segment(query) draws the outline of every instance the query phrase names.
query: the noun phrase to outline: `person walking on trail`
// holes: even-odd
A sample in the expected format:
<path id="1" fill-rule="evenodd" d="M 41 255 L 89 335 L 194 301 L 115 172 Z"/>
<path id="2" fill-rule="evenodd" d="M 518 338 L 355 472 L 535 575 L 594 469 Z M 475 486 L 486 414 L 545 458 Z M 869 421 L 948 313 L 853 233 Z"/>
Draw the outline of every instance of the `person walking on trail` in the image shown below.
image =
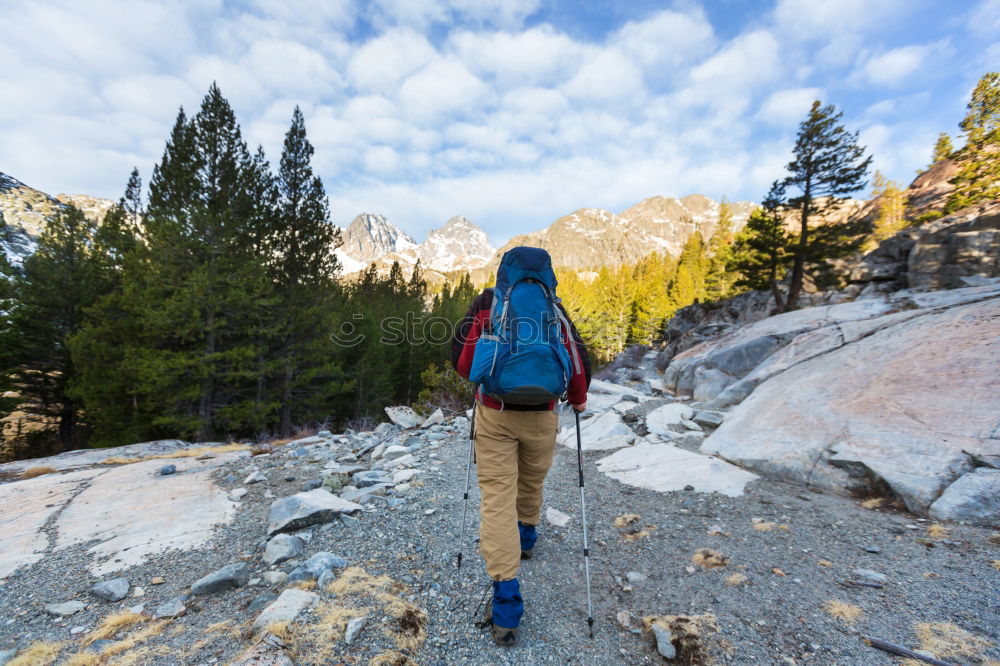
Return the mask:
<path id="1" fill-rule="evenodd" d="M 520 559 L 530 559 L 535 546 L 543 496 L 543 482 L 552 462 L 558 422 L 554 408 L 558 399 L 564 397 L 578 413 L 585 409 L 591 374 L 589 356 L 575 328 L 555 294 L 557 284 L 548 253 L 540 248 L 516 247 L 503 255 L 494 287 L 485 289 L 473 302 L 454 335 L 451 360 L 459 375 L 477 384 L 474 412 L 474 444 L 480 495 L 480 547 L 493 588 L 493 603 L 487 605 L 486 621 L 498 646 L 513 645 L 524 608 L 518 577 Z"/>

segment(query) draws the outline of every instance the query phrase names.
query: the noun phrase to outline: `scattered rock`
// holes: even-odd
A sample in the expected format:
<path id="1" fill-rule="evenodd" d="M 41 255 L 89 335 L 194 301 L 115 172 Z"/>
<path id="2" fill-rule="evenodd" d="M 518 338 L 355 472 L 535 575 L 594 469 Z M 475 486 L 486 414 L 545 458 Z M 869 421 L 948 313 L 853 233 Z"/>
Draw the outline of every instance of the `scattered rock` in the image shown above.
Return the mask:
<path id="1" fill-rule="evenodd" d="M 396 485 L 409 482 L 417 475 L 418 471 L 413 469 L 406 470 L 399 470 L 392 474 L 392 483 Z"/>
<path id="2" fill-rule="evenodd" d="M 883 574 L 867 569 L 859 569 L 861 568 L 852 570 L 852 575 L 857 579 L 869 582 L 884 584 L 888 582 L 887 576 Z"/>
<path id="3" fill-rule="evenodd" d="M 626 573 L 626 578 L 630 584 L 634 584 L 633 585 L 647 581 L 647 576 L 639 572 L 631 571 Z"/>
<path id="4" fill-rule="evenodd" d="M 265 593 L 254 598 L 247 607 L 247 612 L 250 614 L 255 614 L 267 607 L 277 599 L 279 595 L 272 593 Z"/>
<path id="5" fill-rule="evenodd" d="M 584 450 L 610 450 L 629 446 L 637 437 L 635 432 L 623 422 L 621 416 L 616 412 L 610 410 L 580 422 L 581 435 L 581 445 Z M 563 445 L 572 448 L 577 446 L 575 425 L 563 429 L 558 436 L 558 442 Z"/>
<path id="6" fill-rule="evenodd" d="M 367 616 L 361 616 L 350 619 L 347 624 L 345 632 L 345 643 L 349 645 L 352 644 L 364 628 L 367 621 Z"/>
<path id="7" fill-rule="evenodd" d="M 187 610 L 185 603 L 188 597 L 184 596 L 180 596 L 166 601 L 155 608 L 152 613 L 154 619 L 164 619 L 181 617 L 186 614 Z"/>
<path id="8" fill-rule="evenodd" d="M 317 580 L 317 587 L 320 589 L 324 589 L 330 584 L 335 581 L 336 577 L 332 569 L 328 569 L 321 573 Z"/>
<path id="9" fill-rule="evenodd" d="M 564 527 L 570 521 L 570 516 L 556 509 L 550 507 L 546 509 L 545 516 L 547 521 L 552 525 L 558 527 Z"/>
<path id="10" fill-rule="evenodd" d="M 246 485 L 254 484 L 266 481 L 267 477 L 259 470 L 254 470 L 251 474 L 246 477 L 243 483 Z"/>
<path id="11" fill-rule="evenodd" d="M 317 489 L 322 487 L 323 481 L 319 479 L 307 481 L 300 487 L 301 491 L 306 492 Z"/>
<path id="12" fill-rule="evenodd" d="M 244 586 L 248 582 L 250 575 L 249 567 L 243 562 L 229 565 L 198 580 L 191 587 L 192 594 L 200 595 L 211 594 Z"/>
<path id="13" fill-rule="evenodd" d="M 676 649 L 673 643 L 673 638 L 672 633 L 669 628 L 657 622 L 652 624 L 651 630 L 655 638 L 658 653 L 665 658 L 671 660 L 676 658 Z"/>
<path id="14" fill-rule="evenodd" d="M 362 508 L 360 505 L 344 500 L 322 489 L 317 489 L 276 500 L 271 506 L 269 519 L 268 534 L 273 535 L 280 532 L 295 531 L 311 525 L 328 522 L 341 513 L 352 513 Z"/>
<path id="15" fill-rule="evenodd" d="M 718 427 L 724 420 L 722 413 L 711 411 L 702 411 L 697 413 L 696 413 L 692 420 L 699 425 L 706 427 Z"/>
<path id="16" fill-rule="evenodd" d="M 417 427 L 424 421 L 412 408 L 405 406 L 394 406 L 392 407 L 386 407 L 385 411 L 391 421 L 405 429 Z"/>
<path id="17" fill-rule="evenodd" d="M 309 580 L 316 580 L 326 571 L 347 566 L 347 561 L 343 558 L 328 552 L 320 552 L 315 554 L 305 562 L 294 569 L 288 576 L 288 581 L 293 582 Z"/>
<path id="18" fill-rule="evenodd" d="M 259 631 L 273 623 L 294 621 L 302 612 L 310 608 L 318 602 L 320 596 L 309 591 L 292 588 L 283 591 L 277 599 L 264 609 L 253 623 L 253 631 Z"/>
<path id="19" fill-rule="evenodd" d="M 288 577 L 287 573 L 280 571 L 270 571 L 262 573 L 262 579 L 271 585 L 280 585 L 285 583 Z"/>
<path id="20" fill-rule="evenodd" d="M 13 659 L 17 653 L 17 649 L 7 649 L 5 650 L 0 650 L 0 666 L 3 666 Z"/>
<path id="21" fill-rule="evenodd" d="M 631 630 L 633 621 L 630 612 L 626 610 L 621 610 L 616 615 L 616 619 L 620 626 L 627 630 Z"/>
<path id="22" fill-rule="evenodd" d="M 378 484 L 392 485 L 393 481 L 393 476 L 388 472 L 380 470 L 372 470 L 370 471 L 363 471 L 355 473 L 352 477 L 352 483 L 359 488 L 364 488 Z"/>
<path id="23" fill-rule="evenodd" d="M 127 578 L 121 577 L 100 582 L 91 587 L 91 593 L 100 598 L 108 602 L 116 602 L 125 598 L 128 594 L 130 588 L 130 584 Z"/>
<path id="24" fill-rule="evenodd" d="M 232 662 L 231 666 L 294 666 L 293 662 L 283 649 L 284 643 L 277 637 L 266 633 L 257 642 L 238 657 L 237 661 Z"/>
<path id="25" fill-rule="evenodd" d="M 177 471 L 177 467 L 173 464 L 169 464 L 160 468 L 158 471 L 158 475 L 164 476 L 173 474 Z"/>
<path id="26" fill-rule="evenodd" d="M 434 425 L 441 424 L 444 422 L 444 416 L 442 411 L 439 407 L 430 415 L 427 418 L 422 425 L 423 428 L 427 428 Z"/>
<path id="27" fill-rule="evenodd" d="M 410 453 L 409 449 L 407 447 L 399 445 L 391 445 L 384 449 L 380 457 L 381 458 L 387 461 L 402 457 Z"/>
<path id="28" fill-rule="evenodd" d="M 661 406 L 655 409 L 648 414 L 645 422 L 646 426 L 650 433 L 667 436 L 671 436 L 674 431 L 670 426 L 681 426 L 682 421 L 690 419 L 694 414 L 694 410 L 690 407 L 684 404 L 678 403 L 672 403 Z"/>
<path id="29" fill-rule="evenodd" d="M 984 526 L 1000 527 L 1000 469 L 981 467 L 965 474 L 949 485 L 938 499 L 930 506 L 929 515 L 933 518 L 940 520 L 962 521 L 968 524 Z"/>
<path id="30" fill-rule="evenodd" d="M 72 600 L 66 602 L 50 604 L 45 604 L 45 611 L 51 615 L 61 617 L 68 617 L 84 609 L 86 605 L 82 602 L 77 600 Z"/>
<path id="31" fill-rule="evenodd" d="M 231 501 L 238 501 L 247 495 L 248 491 L 246 488 L 240 488 L 233 489 L 228 496 Z"/>
<path id="32" fill-rule="evenodd" d="M 267 542 L 263 556 L 264 561 L 268 564 L 272 566 L 299 556 L 303 552 L 305 545 L 302 539 L 293 535 L 281 533 L 276 535 Z"/>
<path id="33" fill-rule="evenodd" d="M 669 445 L 640 443 L 633 447 L 620 450 L 597 462 L 598 469 L 612 478 L 629 485 L 663 492 L 680 490 L 691 484 L 699 492 L 717 492 L 733 497 L 741 495 L 746 484 L 758 478 L 753 474 L 716 458 L 685 450 Z"/>

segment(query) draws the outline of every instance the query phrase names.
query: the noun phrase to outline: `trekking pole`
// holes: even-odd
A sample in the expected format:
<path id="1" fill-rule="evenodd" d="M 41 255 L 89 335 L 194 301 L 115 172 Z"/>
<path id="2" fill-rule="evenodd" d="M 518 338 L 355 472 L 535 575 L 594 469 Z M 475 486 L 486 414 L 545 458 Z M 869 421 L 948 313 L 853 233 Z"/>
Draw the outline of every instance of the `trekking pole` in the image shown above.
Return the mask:
<path id="1" fill-rule="evenodd" d="M 463 497 L 464 503 L 462 524 L 460 536 L 459 551 L 457 557 L 457 568 L 461 567 L 463 556 L 464 540 L 469 499 L 469 492 L 471 481 L 471 470 L 474 452 L 474 434 L 476 410 L 476 405 L 475 401 L 472 410 L 472 417 L 470 421 L 469 442 L 466 482 Z"/>
<path id="2" fill-rule="evenodd" d="M 589 637 L 593 640 L 593 619 L 589 560 L 589 551 L 587 529 L 586 507 L 584 489 L 583 461 L 579 411 L 574 409 L 576 428 L 578 470 L 581 507 L 581 515 L 583 527 L 583 549 L 587 597 L 587 618 Z"/>

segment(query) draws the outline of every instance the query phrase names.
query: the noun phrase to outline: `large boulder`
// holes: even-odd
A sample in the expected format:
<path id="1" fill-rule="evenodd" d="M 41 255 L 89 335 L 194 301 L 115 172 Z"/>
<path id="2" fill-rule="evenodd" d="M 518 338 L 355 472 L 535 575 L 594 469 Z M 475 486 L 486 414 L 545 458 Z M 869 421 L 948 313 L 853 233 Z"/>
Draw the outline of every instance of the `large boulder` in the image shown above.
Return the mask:
<path id="1" fill-rule="evenodd" d="M 951 223 L 932 232 L 922 234 L 917 240 L 907 259 L 907 279 L 910 287 L 937 289 L 958 287 L 964 284 L 963 279 L 970 277 L 1000 277 L 1000 202 L 991 202 L 982 206 L 976 205 L 953 214 L 938 223 Z"/>
<path id="2" fill-rule="evenodd" d="M 581 446 L 583 450 L 607 450 L 625 447 L 631 445 L 636 438 L 635 432 L 624 423 L 620 415 L 612 409 L 599 415 L 580 421 Z M 570 448 L 576 448 L 576 425 L 562 429 L 558 437 L 559 443 Z"/>
<path id="3" fill-rule="evenodd" d="M 271 505 L 268 529 L 269 537 L 281 532 L 296 531 L 312 525 L 331 521 L 341 513 L 352 513 L 361 509 L 360 505 L 342 499 L 323 489 L 317 489 L 307 492 L 303 492 L 277 500 Z"/>
<path id="4" fill-rule="evenodd" d="M 1000 526 L 1000 469 L 978 468 L 972 472 L 964 474 L 948 487 L 940 497 L 931 505 L 929 513 L 931 517 L 941 520 L 963 521 L 970 524 L 989 526 Z"/>
<path id="5" fill-rule="evenodd" d="M 972 470 L 976 460 L 993 460 L 1000 450 L 1000 372 L 1000 285 L 994 285 L 940 292 L 902 294 L 891 302 L 859 302 L 846 305 L 868 308 L 869 317 L 831 317 L 831 312 L 845 305 L 828 307 L 821 318 L 836 326 L 839 341 L 829 345 L 816 338 L 796 355 L 778 362 L 703 444 L 700 451 L 717 455 L 768 476 L 838 491 L 878 492 L 887 488 L 900 497 L 911 511 L 924 514 L 955 480 Z M 806 310 L 795 313 L 798 326 L 811 315 Z M 904 303 L 910 304 L 908 313 L 887 311 Z"/>

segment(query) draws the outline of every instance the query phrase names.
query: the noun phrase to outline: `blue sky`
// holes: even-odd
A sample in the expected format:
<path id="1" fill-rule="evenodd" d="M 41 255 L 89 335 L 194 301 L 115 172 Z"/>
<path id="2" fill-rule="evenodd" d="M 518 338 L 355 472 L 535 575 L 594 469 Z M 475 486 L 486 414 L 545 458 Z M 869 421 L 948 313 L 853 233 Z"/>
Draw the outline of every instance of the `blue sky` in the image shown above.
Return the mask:
<path id="1" fill-rule="evenodd" d="M 236 3 L 217 0 L 0 0 L 6 35 L 0 48 L 0 169 L 41 190 L 118 198 L 133 164 L 149 179 L 179 105 L 192 113 L 214 79 L 233 104 L 249 142 L 262 145 L 274 163 L 294 105 L 302 106 L 335 222 L 346 225 L 360 211 L 382 213 L 420 240 L 452 215 L 463 214 L 484 227 L 496 244 L 584 206 L 619 211 L 649 196 L 693 193 L 758 201 L 788 160 L 797 124 L 814 98 L 837 105 L 874 155 L 877 167 L 904 184 L 927 162 L 938 131 L 955 133 L 970 92 L 982 73 L 1000 68 L 1000 0 L 795 0 L 706 2 L 489 0 L 245 0 Z"/>

